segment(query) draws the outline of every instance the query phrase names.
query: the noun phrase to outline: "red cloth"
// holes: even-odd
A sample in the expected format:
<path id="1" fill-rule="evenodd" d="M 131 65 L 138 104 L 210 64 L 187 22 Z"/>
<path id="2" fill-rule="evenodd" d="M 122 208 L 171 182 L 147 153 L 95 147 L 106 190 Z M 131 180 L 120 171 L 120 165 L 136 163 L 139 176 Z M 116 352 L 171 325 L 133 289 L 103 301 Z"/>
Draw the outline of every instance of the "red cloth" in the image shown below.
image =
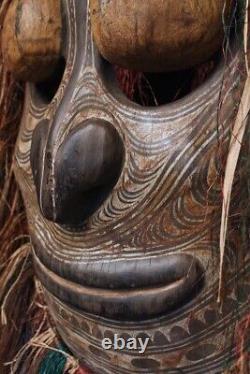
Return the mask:
<path id="1" fill-rule="evenodd" d="M 93 374 L 90 370 L 82 368 L 81 368 L 77 370 L 75 374 Z"/>

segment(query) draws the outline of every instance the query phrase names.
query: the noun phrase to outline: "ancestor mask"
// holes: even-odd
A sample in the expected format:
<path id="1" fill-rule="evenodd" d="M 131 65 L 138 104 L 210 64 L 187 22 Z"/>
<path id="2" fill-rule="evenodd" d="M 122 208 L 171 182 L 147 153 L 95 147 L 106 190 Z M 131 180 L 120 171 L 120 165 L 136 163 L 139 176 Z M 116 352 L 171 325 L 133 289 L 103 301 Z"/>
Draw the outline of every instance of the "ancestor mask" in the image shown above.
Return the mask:
<path id="1" fill-rule="evenodd" d="M 3 47 L 8 65 L 18 76 L 26 80 L 25 103 L 15 154 L 15 173 L 25 202 L 33 251 L 33 261 L 37 276 L 42 284 L 49 312 L 62 339 L 84 366 L 99 374 L 122 373 L 225 373 L 238 359 L 237 328 L 248 316 L 249 272 L 249 212 L 247 204 L 249 189 L 249 132 L 245 135 L 232 191 L 230 215 L 222 273 L 220 273 L 220 228 L 223 196 L 222 192 L 223 180 L 232 131 L 238 111 L 246 77 L 243 31 L 244 6 L 233 1 L 190 1 L 72 0 L 13 1 L 6 17 Z M 123 85 L 125 75 L 140 80 L 136 90 L 129 96 Z M 146 88 L 149 98 L 142 105 L 140 91 Z M 218 284 L 222 276 L 221 303 L 218 303 Z M 115 338 L 125 342 L 121 349 L 114 345 Z M 144 351 L 138 342 L 147 342 Z M 242 350 L 248 348 L 246 338 Z"/>

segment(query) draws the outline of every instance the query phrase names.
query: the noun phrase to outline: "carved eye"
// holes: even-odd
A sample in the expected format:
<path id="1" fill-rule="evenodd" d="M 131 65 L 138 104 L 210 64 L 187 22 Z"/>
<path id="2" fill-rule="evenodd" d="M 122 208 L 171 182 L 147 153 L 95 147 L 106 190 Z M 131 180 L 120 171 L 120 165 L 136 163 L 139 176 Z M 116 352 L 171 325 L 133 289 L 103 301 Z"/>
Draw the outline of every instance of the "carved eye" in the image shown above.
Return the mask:
<path id="1" fill-rule="evenodd" d="M 234 0 L 149 0 L 145 1 L 113 0 L 106 1 L 100 0 L 90 0 L 93 33 L 96 44 L 103 57 L 112 63 L 128 69 L 146 72 L 163 72 L 190 68 L 209 59 L 216 51 L 221 46 L 224 34 L 224 28 Z"/>
<path id="2" fill-rule="evenodd" d="M 61 37 L 62 25 L 60 0 L 13 0 L 8 9 L 4 22 L 2 36 L 2 51 L 5 64 L 8 70 L 12 72 L 18 79 L 28 81 L 39 82 L 49 78 L 57 68 L 61 55 Z"/>
<path id="3" fill-rule="evenodd" d="M 222 48 L 236 42 L 237 26 L 240 22 L 238 1 L 230 0 L 149 0 L 145 1 L 113 0 L 106 1 L 96 0 L 90 0 L 91 22 L 95 43 L 104 60 L 105 72 L 110 71 L 109 78 L 113 77 L 113 84 L 116 88 L 116 92 L 122 92 L 130 100 L 140 105 L 149 107 L 163 105 L 174 102 L 185 97 L 209 80 L 222 63 L 226 61 L 229 48 Z M 106 81 L 108 86 L 111 91 L 113 86 Z"/>

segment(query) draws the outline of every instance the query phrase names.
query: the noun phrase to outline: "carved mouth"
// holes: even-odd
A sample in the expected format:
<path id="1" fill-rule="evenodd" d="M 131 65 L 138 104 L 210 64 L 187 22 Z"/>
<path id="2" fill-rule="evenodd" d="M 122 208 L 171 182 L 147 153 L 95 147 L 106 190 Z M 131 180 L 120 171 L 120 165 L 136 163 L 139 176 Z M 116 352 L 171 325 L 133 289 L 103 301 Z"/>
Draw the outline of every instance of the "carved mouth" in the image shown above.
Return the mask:
<path id="1" fill-rule="evenodd" d="M 158 266 L 158 273 L 156 267 L 156 263 L 151 267 L 155 273 L 155 280 L 162 280 L 158 284 L 152 282 L 152 272 L 147 278 L 147 268 L 140 277 L 140 287 L 134 288 L 134 284 L 129 288 L 124 288 L 121 283 L 119 288 L 112 289 L 87 286 L 65 279 L 53 272 L 43 265 L 39 259 L 35 256 L 35 263 L 37 274 L 47 290 L 64 302 L 85 312 L 103 317 L 121 320 L 130 320 L 147 319 L 168 313 L 173 310 L 192 300 L 197 294 L 201 288 L 204 280 L 204 271 L 199 261 L 191 255 L 186 255 L 180 254 L 166 256 L 165 269 Z M 106 281 L 110 274 L 106 273 Z M 131 279 L 127 273 L 127 280 Z M 119 274 L 119 268 L 116 273 Z M 145 281 L 143 287 L 143 278 Z M 135 272 L 132 277 L 136 276 Z M 124 276 L 124 272 L 120 276 Z"/>

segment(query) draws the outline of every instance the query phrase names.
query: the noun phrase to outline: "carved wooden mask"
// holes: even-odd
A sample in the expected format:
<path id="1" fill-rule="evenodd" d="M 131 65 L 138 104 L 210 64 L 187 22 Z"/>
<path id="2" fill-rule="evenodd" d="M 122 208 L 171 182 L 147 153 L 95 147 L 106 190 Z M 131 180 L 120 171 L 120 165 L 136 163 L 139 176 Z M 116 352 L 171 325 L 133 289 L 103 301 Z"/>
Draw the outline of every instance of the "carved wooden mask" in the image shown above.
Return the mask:
<path id="1" fill-rule="evenodd" d="M 237 35 L 230 36 L 230 53 L 220 53 L 212 73 L 203 83 L 178 100 L 155 107 L 141 106 L 124 96 L 115 78 L 114 63 L 129 69 L 154 72 L 181 70 L 195 66 L 209 59 L 222 45 L 224 32 L 222 18 L 227 20 L 231 4 L 220 1 L 164 1 L 102 0 L 22 1 L 14 1 L 6 22 L 7 36 L 4 45 L 6 59 L 17 74 L 27 80 L 24 111 L 15 153 L 15 172 L 26 205 L 36 273 L 43 285 L 50 313 L 64 342 L 81 362 L 96 373 L 179 373 L 202 374 L 223 372 L 237 357 L 235 326 L 247 316 L 249 261 L 241 234 L 244 223 L 237 213 L 246 200 L 245 155 L 240 161 L 231 204 L 232 218 L 228 237 L 224 267 L 224 301 L 221 306 L 217 302 L 219 271 L 219 235 L 222 201 L 222 180 L 230 137 L 244 83 L 244 54 L 236 41 L 242 37 L 239 25 Z M 113 338 L 114 334 L 124 337 L 151 338 L 143 356 L 137 351 L 105 351 L 101 344 L 103 337 Z M 167 91 L 169 83 L 165 79 L 161 88 Z"/>

